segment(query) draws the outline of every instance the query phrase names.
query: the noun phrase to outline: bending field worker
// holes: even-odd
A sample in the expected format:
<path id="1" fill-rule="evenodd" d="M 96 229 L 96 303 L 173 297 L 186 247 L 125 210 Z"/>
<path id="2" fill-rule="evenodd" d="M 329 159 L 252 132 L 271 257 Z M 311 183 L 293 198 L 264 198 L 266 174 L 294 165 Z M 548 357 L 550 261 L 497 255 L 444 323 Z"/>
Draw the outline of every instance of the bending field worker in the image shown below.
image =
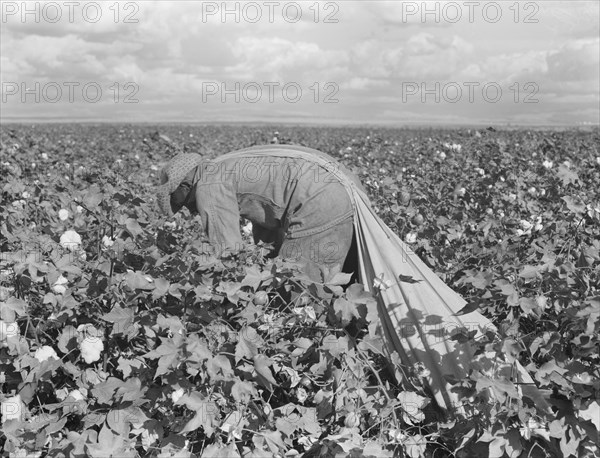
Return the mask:
<path id="1" fill-rule="evenodd" d="M 162 171 L 158 197 L 159 207 L 169 216 L 185 206 L 193 213 L 198 213 L 210 242 L 224 248 L 241 247 L 240 216 L 252 221 L 254 240 L 274 243 L 273 256 L 296 259 L 306 266 L 306 272 L 313 281 L 325 282 L 338 272 L 355 272 L 357 279 L 377 300 L 380 333 L 383 338 L 385 351 L 390 361 L 399 361 L 404 369 L 426 367 L 424 380 L 439 407 L 450 416 L 457 412 L 463 413 L 462 397 L 454 383 L 474 372 L 508 380 L 515 386 L 514 395 L 529 398 L 542 416 L 549 411 L 548 403 L 525 368 L 514 358 L 493 361 L 491 366 L 477 356 L 472 340 L 455 337 L 475 330 L 474 339 L 496 330 L 494 323 L 476 311 L 459 314 L 467 302 L 448 286 L 376 215 L 358 178 L 327 154 L 305 147 L 286 145 L 269 145 L 253 147 L 230 153 L 209 161 L 196 154 L 177 155 Z M 500 397 L 491 386 L 488 390 L 490 398 Z"/>
<path id="2" fill-rule="evenodd" d="M 169 216 L 186 206 L 192 213 L 198 213 L 209 241 L 217 252 L 241 247 L 240 216 L 251 221 L 254 240 L 274 244 L 273 255 L 304 263 L 307 275 L 317 281 L 326 281 L 340 271 L 352 272 L 357 270 L 356 261 L 349 256 L 353 235 L 353 209 L 351 197 L 345 189 L 342 178 L 349 180 L 357 187 L 362 189 L 359 179 L 331 157 L 318 151 L 296 146 L 282 145 L 255 146 L 208 161 L 197 154 L 182 154 L 174 158 L 162 172 L 158 200 L 160 208 Z"/>

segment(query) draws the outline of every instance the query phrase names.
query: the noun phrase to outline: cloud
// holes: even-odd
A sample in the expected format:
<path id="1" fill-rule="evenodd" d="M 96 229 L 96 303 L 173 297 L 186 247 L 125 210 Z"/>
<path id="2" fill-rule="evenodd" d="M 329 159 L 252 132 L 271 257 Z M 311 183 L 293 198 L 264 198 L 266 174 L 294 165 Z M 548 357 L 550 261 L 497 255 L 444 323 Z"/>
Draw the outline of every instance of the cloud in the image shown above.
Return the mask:
<path id="1" fill-rule="evenodd" d="M 327 72 L 328 68 L 344 65 L 347 61 L 345 53 L 340 51 L 322 49 L 317 43 L 304 41 L 295 42 L 277 37 L 269 38 L 259 38 L 251 36 L 244 36 L 236 39 L 231 45 L 231 51 L 237 62 L 236 64 L 225 68 L 228 75 L 236 79 L 247 81 L 259 80 L 264 81 L 307 81 L 321 79 Z"/>

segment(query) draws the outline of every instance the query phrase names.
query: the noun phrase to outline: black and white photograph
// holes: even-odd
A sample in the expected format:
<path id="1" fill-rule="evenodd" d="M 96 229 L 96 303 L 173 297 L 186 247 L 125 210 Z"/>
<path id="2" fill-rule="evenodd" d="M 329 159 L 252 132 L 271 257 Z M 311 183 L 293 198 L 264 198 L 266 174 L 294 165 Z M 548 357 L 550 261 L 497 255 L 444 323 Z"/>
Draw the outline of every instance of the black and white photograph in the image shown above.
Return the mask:
<path id="1" fill-rule="evenodd" d="M 0 1 L 0 456 L 10 458 L 357 458 L 600 458 L 600 3 L 596 0 L 405 1 L 401 0 L 198 1 L 192 0 Z"/>

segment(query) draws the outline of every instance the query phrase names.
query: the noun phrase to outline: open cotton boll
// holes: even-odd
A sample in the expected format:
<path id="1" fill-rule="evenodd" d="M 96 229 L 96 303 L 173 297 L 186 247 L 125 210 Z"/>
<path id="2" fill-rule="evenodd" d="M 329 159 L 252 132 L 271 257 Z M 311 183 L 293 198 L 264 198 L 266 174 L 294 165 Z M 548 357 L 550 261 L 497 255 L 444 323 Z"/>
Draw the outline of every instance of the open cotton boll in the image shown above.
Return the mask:
<path id="1" fill-rule="evenodd" d="M 52 291 L 57 294 L 63 294 L 66 292 L 67 288 L 68 281 L 65 277 L 61 275 L 52 286 Z"/>
<path id="2" fill-rule="evenodd" d="M 101 353 L 104 349 L 104 345 L 102 339 L 101 334 L 91 323 L 78 326 L 77 330 L 80 336 L 79 348 L 81 353 L 81 356 L 88 365 L 99 360 Z"/>
<path id="3" fill-rule="evenodd" d="M 100 339 L 96 338 L 92 339 L 86 338 L 81 342 L 80 347 L 81 356 L 88 365 L 99 360 L 101 353 L 104 349 L 103 343 Z"/>
<path id="4" fill-rule="evenodd" d="M 58 213 L 59 219 L 62 221 L 64 221 L 68 219 L 69 217 L 69 211 L 65 209 L 60 209 Z"/>
<path id="5" fill-rule="evenodd" d="M 71 251 L 77 251 L 81 246 L 82 240 L 80 235 L 76 231 L 72 230 L 67 230 L 61 235 L 60 240 L 60 245 L 65 248 Z"/>
<path id="6" fill-rule="evenodd" d="M 60 359 L 59 358 L 56 352 L 51 346 L 46 345 L 37 349 L 34 356 L 39 362 L 42 362 L 47 360 L 51 358 L 58 359 Z"/>

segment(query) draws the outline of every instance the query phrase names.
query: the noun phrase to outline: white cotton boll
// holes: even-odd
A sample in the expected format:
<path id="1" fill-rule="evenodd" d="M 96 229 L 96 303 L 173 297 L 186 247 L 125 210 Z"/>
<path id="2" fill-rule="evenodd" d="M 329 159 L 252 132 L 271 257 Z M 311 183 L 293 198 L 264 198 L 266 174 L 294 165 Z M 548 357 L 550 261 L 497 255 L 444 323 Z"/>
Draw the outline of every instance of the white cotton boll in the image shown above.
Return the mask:
<path id="1" fill-rule="evenodd" d="M 458 190 L 457 194 L 461 197 L 464 197 L 466 193 L 466 189 L 463 187 L 462 187 Z"/>
<path id="2" fill-rule="evenodd" d="M 31 197 L 31 195 L 28 191 L 24 191 L 22 194 L 22 198 L 25 199 L 27 199 Z"/>
<path id="3" fill-rule="evenodd" d="M 65 277 L 61 275 L 52 286 L 52 289 L 54 293 L 59 294 L 63 294 L 66 292 L 67 288 L 68 281 Z"/>
<path id="4" fill-rule="evenodd" d="M 46 345 L 36 349 L 34 357 L 40 362 L 42 362 L 47 360 L 51 358 L 57 359 L 58 360 L 59 358 L 56 352 L 51 346 Z"/>
<path id="5" fill-rule="evenodd" d="M 512 202 L 516 201 L 517 197 L 517 195 L 513 193 L 510 193 L 508 196 L 509 200 Z"/>
<path id="6" fill-rule="evenodd" d="M 158 167 L 155 165 L 151 165 L 150 169 L 153 171 L 158 171 Z"/>
<path id="7" fill-rule="evenodd" d="M 520 223 L 521 228 L 525 231 L 532 229 L 533 225 L 532 223 L 526 220 L 521 220 Z"/>
<path id="8" fill-rule="evenodd" d="M 548 160 L 544 160 L 543 163 L 543 167 L 547 169 L 551 169 L 553 166 L 553 161 Z"/>
<path id="9" fill-rule="evenodd" d="M 528 189 L 528 193 L 532 195 L 536 195 L 536 191 L 537 191 L 535 187 L 531 187 Z"/>
<path id="10" fill-rule="evenodd" d="M 86 337 L 79 346 L 82 357 L 88 365 L 99 360 L 101 353 L 104 349 L 103 342 L 98 338 L 92 338 Z"/>
<path id="11" fill-rule="evenodd" d="M 82 394 L 80 390 L 76 389 L 74 390 L 72 390 L 68 395 L 68 396 L 76 401 L 80 401 L 85 399 L 84 395 Z"/>
<path id="12" fill-rule="evenodd" d="M 447 157 L 445 152 L 441 152 L 439 155 L 439 156 L 441 159 L 445 159 Z"/>
<path id="13" fill-rule="evenodd" d="M 66 248 L 72 251 L 78 250 L 80 248 L 82 241 L 81 237 L 76 231 L 72 230 L 68 230 L 61 235 L 60 240 L 60 245 L 64 248 Z"/>
<path id="14" fill-rule="evenodd" d="M 174 404 L 178 402 L 178 401 L 184 394 L 184 389 L 182 388 L 178 388 L 178 389 L 173 391 L 170 395 L 171 399 Z"/>
<path id="15" fill-rule="evenodd" d="M 41 157 L 43 160 L 48 160 L 48 156 L 47 153 L 43 153 L 42 152 Z"/>
<path id="16" fill-rule="evenodd" d="M 69 217 L 69 211 L 65 209 L 61 209 L 60 211 L 59 209 L 58 215 L 60 220 L 63 221 L 67 220 Z"/>
<path id="17" fill-rule="evenodd" d="M 76 211 L 78 213 L 82 213 L 84 209 L 83 208 L 82 206 L 78 205 L 77 204 Z"/>
<path id="18" fill-rule="evenodd" d="M 114 244 L 114 240 L 108 236 L 106 235 L 104 235 L 102 239 L 102 243 L 104 247 L 108 248 L 112 246 Z"/>
<path id="19" fill-rule="evenodd" d="M 413 232 L 409 232 L 405 237 L 405 242 L 409 244 L 415 243 L 417 240 L 417 234 Z"/>

